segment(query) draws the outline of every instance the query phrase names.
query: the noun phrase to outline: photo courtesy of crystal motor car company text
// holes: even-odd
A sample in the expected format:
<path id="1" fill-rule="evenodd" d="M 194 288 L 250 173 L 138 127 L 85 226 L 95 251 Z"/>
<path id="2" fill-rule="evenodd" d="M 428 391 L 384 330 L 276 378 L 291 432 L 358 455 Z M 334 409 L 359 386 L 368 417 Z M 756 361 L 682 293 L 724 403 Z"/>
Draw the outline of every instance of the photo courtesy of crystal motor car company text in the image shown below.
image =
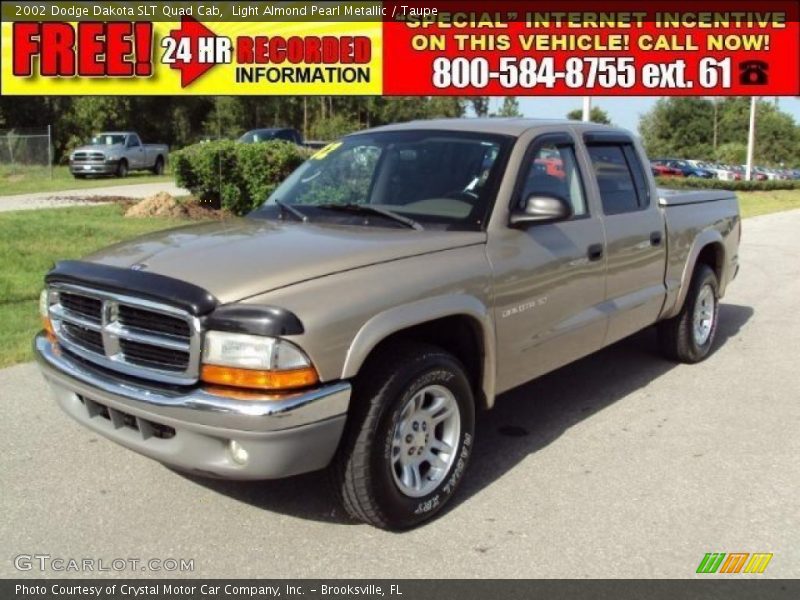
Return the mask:
<path id="1" fill-rule="evenodd" d="M 791 305 L 799 292 L 796 227 L 800 226 L 800 11 L 796 1 L 715 3 L 531 2 L 174 2 L 2 2 L 0 61 L 0 390 L 9 413 L 0 430 L 4 556 L 0 581 L 33 577 L 42 588 L 8 587 L 8 597 L 125 597 L 142 593 L 152 597 L 424 596 L 423 580 L 442 579 L 441 597 L 485 596 L 490 588 L 458 587 L 457 579 L 508 579 L 507 594 L 535 594 L 538 580 L 594 579 L 561 595 L 601 594 L 602 578 L 656 578 L 671 597 L 704 593 L 713 576 L 730 597 L 753 592 L 742 580 L 798 577 L 798 463 L 795 340 L 800 330 Z M 104 578 L 250 578 L 240 586 L 143 583 L 106 588 Z M 88 587 L 49 587 L 67 576 L 84 578 Z M 438 559 L 397 560 L 438 546 Z M 653 557 L 634 564 L 619 554 Z M 758 597 L 784 597 L 776 586 Z"/>

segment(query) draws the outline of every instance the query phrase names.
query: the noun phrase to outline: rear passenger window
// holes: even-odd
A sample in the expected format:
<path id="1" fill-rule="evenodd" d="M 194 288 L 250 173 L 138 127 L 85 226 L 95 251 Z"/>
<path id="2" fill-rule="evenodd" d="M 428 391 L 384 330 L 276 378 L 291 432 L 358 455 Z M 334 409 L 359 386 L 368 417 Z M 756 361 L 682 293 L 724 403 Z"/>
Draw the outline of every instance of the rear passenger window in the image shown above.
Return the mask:
<path id="1" fill-rule="evenodd" d="M 587 148 L 595 173 L 605 215 L 612 215 L 635 211 L 645 208 L 649 205 L 649 189 L 639 161 L 632 145 L 628 144 L 602 144 L 598 145 L 589 145 Z"/>

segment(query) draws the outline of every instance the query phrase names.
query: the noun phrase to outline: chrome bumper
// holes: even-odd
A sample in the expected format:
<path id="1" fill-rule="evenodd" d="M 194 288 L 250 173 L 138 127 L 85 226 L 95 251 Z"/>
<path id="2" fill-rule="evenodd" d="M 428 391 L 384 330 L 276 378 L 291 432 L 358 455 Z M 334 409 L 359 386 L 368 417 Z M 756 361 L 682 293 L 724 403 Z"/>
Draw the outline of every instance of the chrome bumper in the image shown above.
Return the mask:
<path id="1" fill-rule="evenodd" d="M 70 162 L 69 166 L 71 174 L 76 175 L 84 174 L 88 175 L 99 174 L 105 175 L 114 174 L 117 172 L 119 161 L 109 162 L 102 161 L 104 162 L 80 162 L 76 163 Z"/>
<path id="2" fill-rule="evenodd" d="M 34 340 L 35 356 L 62 409 L 83 425 L 135 451 L 178 468 L 219 477 L 239 479 L 267 479 L 287 476 L 323 468 L 329 463 L 338 445 L 345 422 L 351 391 L 349 382 L 337 382 L 289 396 L 260 400 L 236 400 L 214 394 L 199 388 L 186 389 L 149 385 L 122 378 L 73 358 L 40 334 Z M 245 449 L 249 458 L 244 464 L 234 461 L 228 446 L 233 439 Z M 169 427 L 174 433 L 169 439 L 155 434 Z"/>

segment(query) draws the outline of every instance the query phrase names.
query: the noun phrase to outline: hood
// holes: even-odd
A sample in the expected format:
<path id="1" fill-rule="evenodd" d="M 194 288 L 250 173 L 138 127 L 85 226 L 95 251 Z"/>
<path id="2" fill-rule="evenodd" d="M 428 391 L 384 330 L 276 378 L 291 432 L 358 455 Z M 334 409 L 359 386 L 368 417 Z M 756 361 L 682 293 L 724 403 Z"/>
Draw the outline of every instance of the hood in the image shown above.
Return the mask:
<path id="1" fill-rule="evenodd" d="M 106 152 L 113 151 L 119 151 L 123 149 L 124 144 L 115 144 L 111 145 L 101 144 L 87 144 L 76 148 L 71 152 L 85 152 L 89 151 L 93 152 L 102 151 Z"/>
<path id="2" fill-rule="evenodd" d="M 486 235 L 481 232 L 457 232 L 301 223 L 251 219 L 237 219 L 228 221 L 186 227 L 158 232 L 112 246 L 86 257 L 88 261 L 125 268 L 143 264 L 142 269 L 192 283 L 209 291 L 223 303 L 235 301 L 303 281 L 361 267 L 484 242 Z"/>

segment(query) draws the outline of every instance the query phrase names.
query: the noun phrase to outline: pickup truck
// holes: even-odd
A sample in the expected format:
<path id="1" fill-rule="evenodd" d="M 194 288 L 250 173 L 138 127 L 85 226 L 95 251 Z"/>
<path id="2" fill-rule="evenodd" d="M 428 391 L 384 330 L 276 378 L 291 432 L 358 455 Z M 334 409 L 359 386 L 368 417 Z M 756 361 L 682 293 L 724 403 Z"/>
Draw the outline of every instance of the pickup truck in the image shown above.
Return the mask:
<path id="1" fill-rule="evenodd" d="M 131 170 L 149 170 L 158 175 L 163 174 L 168 154 L 168 146 L 163 144 L 143 144 L 137 132 L 104 132 L 95 135 L 89 144 L 76 148 L 69 156 L 70 171 L 75 178 L 84 178 L 90 175 L 114 175 L 118 177 L 126 177 Z"/>
<path id="2" fill-rule="evenodd" d="M 40 303 L 44 329 L 34 340 L 36 356 L 61 408 L 84 426 L 124 446 L 180 470 L 223 479 L 270 479 L 327 468 L 346 511 L 355 518 L 386 529 L 411 528 L 437 515 L 455 494 L 476 445 L 475 423 L 482 410 L 491 409 L 497 395 L 655 324 L 667 359 L 693 364 L 708 357 L 714 345 L 720 299 L 737 271 L 740 222 L 736 195 L 725 191 L 671 192 L 657 189 L 640 143 L 626 131 L 594 124 L 516 119 L 457 119 L 405 123 L 359 132 L 323 148 L 291 174 L 259 208 L 245 218 L 168 230 L 118 244 L 77 261 L 61 261 L 46 276 Z"/>

